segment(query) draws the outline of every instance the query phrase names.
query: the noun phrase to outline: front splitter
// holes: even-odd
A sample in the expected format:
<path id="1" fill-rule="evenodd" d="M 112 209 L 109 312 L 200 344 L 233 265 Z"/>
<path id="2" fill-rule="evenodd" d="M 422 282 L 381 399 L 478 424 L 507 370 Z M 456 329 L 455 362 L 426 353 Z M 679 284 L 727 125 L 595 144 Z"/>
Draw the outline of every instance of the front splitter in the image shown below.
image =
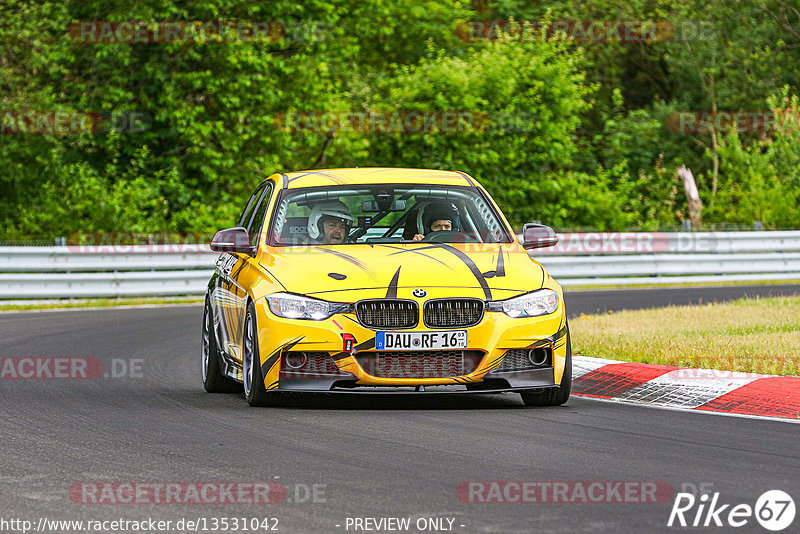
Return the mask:
<path id="1" fill-rule="evenodd" d="M 320 393 L 382 394 L 489 394 L 496 393 L 544 390 L 559 387 L 554 381 L 552 367 L 518 372 L 489 373 L 481 382 L 439 385 L 423 385 L 417 384 L 392 386 L 380 385 L 358 385 L 355 376 L 330 375 L 325 377 L 307 378 L 292 378 L 282 377 L 276 390 L 280 391 Z"/>

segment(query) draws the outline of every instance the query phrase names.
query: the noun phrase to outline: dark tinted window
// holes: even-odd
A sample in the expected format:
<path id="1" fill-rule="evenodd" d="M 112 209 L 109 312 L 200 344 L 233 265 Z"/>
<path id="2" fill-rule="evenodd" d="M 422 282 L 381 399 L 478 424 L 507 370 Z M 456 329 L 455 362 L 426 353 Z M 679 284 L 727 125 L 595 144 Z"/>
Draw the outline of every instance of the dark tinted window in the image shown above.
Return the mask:
<path id="1" fill-rule="evenodd" d="M 265 191 L 247 228 L 249 233 L 250 245 L 252 246 L 256 246 L 258 242 L 258 237 L 264 222 L 265 216 L 269 203 L 273 187 L 273 183 L 269 182 L 266 185 Z"/>
<path id="2" fill-rule="evenodd" d="M 265 184 L 261 184 L 255 191 L 248 202 L 242 214 L 239 219 L 237 226 L 243 227 L 247 227 L 252 215 L 254 209 L 255 209 L 257 202 L 263 191 Z"/>

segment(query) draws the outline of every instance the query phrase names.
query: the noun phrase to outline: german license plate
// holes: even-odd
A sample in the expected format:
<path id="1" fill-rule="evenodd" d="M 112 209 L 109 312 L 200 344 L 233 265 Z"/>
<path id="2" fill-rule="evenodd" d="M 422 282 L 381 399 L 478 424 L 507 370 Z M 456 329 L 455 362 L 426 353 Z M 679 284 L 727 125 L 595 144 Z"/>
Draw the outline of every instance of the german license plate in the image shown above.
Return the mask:
<path id="1" fill-rule="evenodd" d="M 467 330 L 455 330 L 454 331 L 406 332 L 386 332 L 380 331 L 376 333 L 376 350 L 399 351 L 447 350 L 467 348 Z"/>

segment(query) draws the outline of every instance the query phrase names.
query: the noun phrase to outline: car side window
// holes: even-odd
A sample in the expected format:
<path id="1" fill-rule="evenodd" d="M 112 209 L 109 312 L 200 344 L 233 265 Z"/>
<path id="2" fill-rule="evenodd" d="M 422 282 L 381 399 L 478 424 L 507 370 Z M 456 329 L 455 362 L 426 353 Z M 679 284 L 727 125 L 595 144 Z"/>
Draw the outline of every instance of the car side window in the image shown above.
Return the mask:
<path id="1" fill-rule="evenodd" d="M 242 227 L 246 227 L 250 221 L 253 211 L 256 207 L 259 198 L 260 198 L 264 188 L 266 184 L 261 184 L 255 191 L 248 202 L 239 219 L 237 226 Z"/>
<path id="2" fill-rule="evenodd" d="M 271 182 L 267 182 L 263 194 L 247 227 L 251 246 L 257 246 L 259 235 L 264 223 L 266 213 L 270 200 L 273 189 L 273 185 Z"/>

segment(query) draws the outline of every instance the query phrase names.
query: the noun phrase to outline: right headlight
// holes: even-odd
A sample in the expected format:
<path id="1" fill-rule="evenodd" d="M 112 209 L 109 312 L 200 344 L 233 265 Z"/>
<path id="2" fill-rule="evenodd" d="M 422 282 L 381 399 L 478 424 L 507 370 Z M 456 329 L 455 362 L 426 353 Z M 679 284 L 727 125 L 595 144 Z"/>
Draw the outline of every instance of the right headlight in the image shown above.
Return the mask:
<path id="1" fill-rule="evenodd" d="M 505 300 L 497 301 L 488 301 L 486 307 L 487 311 L 500 311 L 513 318 L 519 318 L 534 317 L 553 313 L 558 309 L 559 303 L 559 297 L 556 291 L 549 289 L 543 289 Z"/>

